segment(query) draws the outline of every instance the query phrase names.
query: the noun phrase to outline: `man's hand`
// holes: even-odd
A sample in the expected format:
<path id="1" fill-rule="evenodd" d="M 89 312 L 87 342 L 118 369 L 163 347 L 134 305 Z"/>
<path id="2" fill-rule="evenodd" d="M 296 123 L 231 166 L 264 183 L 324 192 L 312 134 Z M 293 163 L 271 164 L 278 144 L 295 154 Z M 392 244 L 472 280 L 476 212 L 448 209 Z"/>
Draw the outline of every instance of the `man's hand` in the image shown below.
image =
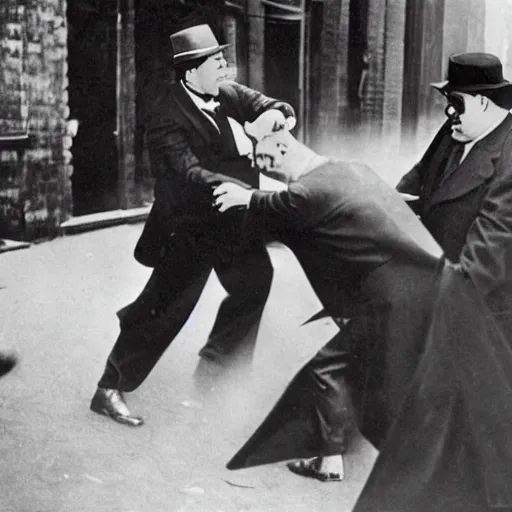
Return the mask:
<path id="1" fill-rule="evenodd" d="M 263 113 L 254 121 L 252 123 L 246 122 L 244 128 L 247 134 L 253 139 L 258 142 L 273 132 L 274 132 L 284 129 L 288 131 L 292 130 L 296 124 L 296 119 L 292 117 L 285 118 L 284 114 L 280 110 L 274 109 L 270 109 Z"/>
<path id="2" fill-rule="evenodd" d="M 406 193 L 400 192 L 400 194 L 403 200 L 407 202 L 419 200 L 419 196 L 417 195 L 413 195 Z"/>
<path id="3" fill-rule="evenodd" d="M 224 183 L 214 189 L 213 194 L 215 198 L 214 204 L 221 213 L 233 207 L 247 207 L 253 194 L 253 190 L 248 190 L 233 183 Z"/>

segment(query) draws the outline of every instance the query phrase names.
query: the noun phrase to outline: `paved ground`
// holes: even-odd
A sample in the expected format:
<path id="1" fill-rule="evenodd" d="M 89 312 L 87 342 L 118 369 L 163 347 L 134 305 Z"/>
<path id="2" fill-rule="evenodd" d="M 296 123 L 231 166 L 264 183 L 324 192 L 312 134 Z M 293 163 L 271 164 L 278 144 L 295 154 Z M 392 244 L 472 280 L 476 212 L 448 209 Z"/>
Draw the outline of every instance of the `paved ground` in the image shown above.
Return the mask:
<path id="1" fill-rule="evenodd" d="M 346 481 L 326 484 L 292 475 L 282 463 L 230 473 L 224 466 L 264 416 L 293 373 L 334 333 L 334 327 L 329 320 L 302 327 L 298 325 L 320 308 L 293 256 L 283 247 L 270 248 L 276 275 L 260 331 L 252 378 L 246 380 L 236 376 L 206 397 L 195 388 L 192 376 L 197 360 L 197 352 L 207 336 L 223 291 L 213 275 L 191 319 L 141 388 L 127 397 L 132 408 L 145 416 L 146 425 L 138 430 L 125 427 L 89 411 L 89 401 L 118 330 L 115 311 L 135 297 L 149 274 L 131 258 L 131 252 L 143 225 L 137 223 L 58 239 L 0 256 L 0 348 L 18 350 L 22 359 L 18 369 L 0 381 L 0 512 L 115 512 L 348 511 L 356 499 L 376 453 L 364 440 L 356 441 L 346 459 Z"/>

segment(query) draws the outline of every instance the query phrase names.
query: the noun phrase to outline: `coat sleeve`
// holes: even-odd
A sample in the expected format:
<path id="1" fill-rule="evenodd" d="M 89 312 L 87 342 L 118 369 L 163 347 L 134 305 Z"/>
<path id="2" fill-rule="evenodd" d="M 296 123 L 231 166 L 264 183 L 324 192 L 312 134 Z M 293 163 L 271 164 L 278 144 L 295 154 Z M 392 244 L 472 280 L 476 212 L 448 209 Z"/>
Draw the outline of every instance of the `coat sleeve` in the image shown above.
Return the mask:
<path id="1" fill-rule="evenodd" d="M 253 192 L 249 206 L 247 221 L 253 226 L 257 226 L 260 230 L 264 230 L 279 239 L 291 231 L 295 231 L 303 228 L 309 216 L 310 208 L 308 197 L 304 188 L 297 184 L 292 184 L 285 190 L 272 192 L 256 190 Z"/>
<path id="2" fill-rule="evenodd" d="M 422 183 L 421 162 L 419 162 L 408 172 L 402 177 L 396 186 L 396 190 L 399 192 L 404 193 L 415 195 L 420 195 Z"/>
<path id="3" fill-rule="evenodd" d="M 271 98 L 255 90 L 234 82 L 225 83 L 224 89 L 230 98 L 239 105 L 241 113 L 241 118 L 237 120 L 242 124 L 247 121 L 252 122 L 260 115 L 267 110 L 274 109 L 280 110 L 284 114 L 285 118 L 296 117 L 295 111 L 291 105 L 286 102 Z"/>
<path id="4" fill-rule="evenodd" d="M 484 298 L 493 292 L 506 296 L 512 296 L 512 131 L 505 140 L 489 189 L 482 203 L 479 213 L 470 228 L 462 251 L 460 260 L 462 268 L 470 276 Z"/>

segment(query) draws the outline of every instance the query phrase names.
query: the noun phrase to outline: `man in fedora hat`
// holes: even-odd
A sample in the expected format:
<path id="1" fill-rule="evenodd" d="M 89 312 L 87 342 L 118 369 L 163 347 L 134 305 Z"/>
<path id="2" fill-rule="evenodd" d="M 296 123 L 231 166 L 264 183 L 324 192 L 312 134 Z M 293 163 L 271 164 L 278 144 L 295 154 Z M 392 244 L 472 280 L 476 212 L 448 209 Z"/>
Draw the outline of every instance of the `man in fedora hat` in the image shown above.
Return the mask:
<path id="1" fill-rule="evenodd" d="M 135 257 L 141 263 L 155 269 L 138 299 L 118 312 L 121 331 L 111 352 L 91 404 L 91 410 L 135 427 L 143 423 L 142 418 L 131 414 L 123 398 L 123 392 L 133 391 L 141 384 L 190 316 L 213 268 L 228 294 L 221 305 L 207 343 L 200 352 L 203 361 L 221 369 L 238 361 L 251 359 L 262 311 L 270 289 L 273 271 L 269 256 L 262 241 L 243 228 L 243 212 L 234 210 L 229 216 L 221 216 L 212 205 L 212 188 L 228 180 L 246 187 L 258 187 L 259 176 L 250 159 L 252 144 L 244 132 L 243 124 L 272 109 L 280 109 L 291 127 L 295 124 L 294 109 L 288 104 L 265 96 L 258 92 L 227 79 L 228 69 L 222 51 L 228 45 L 219 43 L 208 25 L 203 24 L 184 29 L 171 35 L 176 80 L 153 98 L 147 112 L 147 140 L 152 172 L 155 179 L 155 201 L 135 250 Z"/>
<path id="2" fill-rule="evenodd" d="M 503 145 L 512 130 L 512 118 L 507 111 L 512 108 L 512 84 L 503 78 L 501 61 L 493 55 L 482 53 L 463 53 L 450 56 L 448 66 L 448 80 L 431 84 L 446 97 L 447 104 L 445 111 L 448 118 L 434 138 L 423 157 L 415 167 L 402 178 L 397 186 L 398 191 L 419 197 L 411 205 L 441 246 L 451 261 L 458 262 L 469 234 L 481 228 L 481 214 L 485 214 L 486 197 L 494 182 L 500 178 L 499 167 L 511 162 L 511 156 Z M 509 200 L 505 195 L 502 200 Z"/>
<path id="3" fill-rule="evenodd" d="M 443 278 L 425 351 L 410 388 L 404 395 L 404 402 L 354 510 L 358 512 L 408 511 L 431 512 L 447 509 L 451 512 L 512 511 L 512 505 L 512 391 L 512 185 L 512 84 L 503 78 L 501 63 L 496 56 L 480 53 L 466 53 L 450 56 L 447 81 L 433 84 L 447 99 L 446 114 L 448 118 L 417 166 L 402 179 L 398 186 L 399 191 L 420 196 L 414 208 L 455 266 Z"/>

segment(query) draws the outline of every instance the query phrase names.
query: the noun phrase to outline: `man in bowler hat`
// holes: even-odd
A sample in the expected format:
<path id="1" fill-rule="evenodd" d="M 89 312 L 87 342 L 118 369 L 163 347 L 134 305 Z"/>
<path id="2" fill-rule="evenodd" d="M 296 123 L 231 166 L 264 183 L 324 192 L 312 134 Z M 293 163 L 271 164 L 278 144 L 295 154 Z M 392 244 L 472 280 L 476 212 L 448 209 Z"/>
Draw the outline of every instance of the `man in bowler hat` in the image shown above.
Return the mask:
<path id="1" fill-rule="evenodd" d="M 227 294 L 220 307 L 207 343 L 200 352 L 202 358 L 221 368 L 234 362 L 237 357 L 251 358 L 262 311 L 270 289 L 273 271 L 269 256 L 262 241 L 243 228 L 243 212 L 233 210 L 229 216 L 221 216 L 212 205 L 212 188 L 227 181 L 246 187 L 258 187 L 259 176 L 248 157 L 253 147 L 243 130 L 243 124 L 271 109 L 280 109 L 290 126 L 295 124 L 294 109 L 289 105 L 226 79 L 228 69 L 222 51 L 228 45 L 219 43 L 208 25 L 197 25 L 171 34 L 176 80 L 154 98 L 147 112 L 147 139 L 152 173 L 155 179 L 155 201 L 135 250 L 135 258 L 141 263 L 154 269 L 148 283 L 135 301 L 118 312 L 121 331 L 109 357 L 91 404 L 92 410 L 129 426 L 142 425 L 143 419 L 130 413 L 122 393 L 135 390 L 144 380 L 191 314 L 213 268 Z"/>

